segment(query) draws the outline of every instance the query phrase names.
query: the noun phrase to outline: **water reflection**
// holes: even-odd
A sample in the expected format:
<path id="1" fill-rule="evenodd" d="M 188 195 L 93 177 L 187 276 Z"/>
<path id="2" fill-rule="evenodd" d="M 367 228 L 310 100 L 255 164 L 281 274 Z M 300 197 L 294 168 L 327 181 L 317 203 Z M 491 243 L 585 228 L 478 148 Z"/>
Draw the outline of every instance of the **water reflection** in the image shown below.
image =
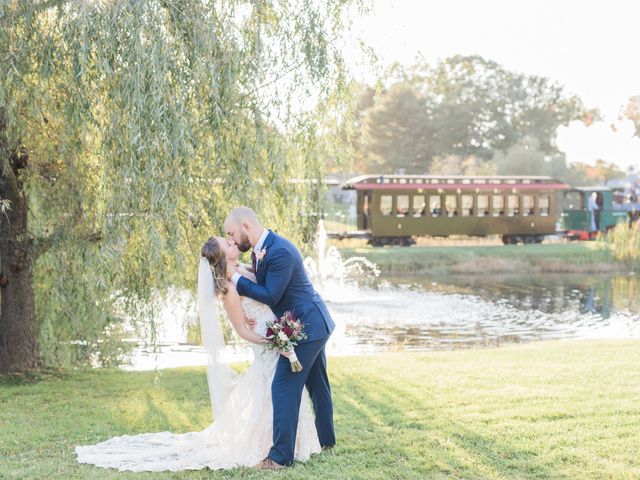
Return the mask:
<path id="1" fill-rule="evenodd" d="M 329 349 L 336 353 L 363 353 L 396 349 L 414 350 L 459 348 L 562 338 L 640 338 L 640 299 L 637 279 L 633 276 L 574 276 L 546 275 L 494 276 L 488 278 L 483 276 L 415 277 L 382 277 L 374 289 L 361 289 L 361 295 L 330 302 L 330 307 L 340 327 Z"/>
<path id="2" fill-rule="evenodd" d="M 424 350 L 468 348 L 551 339 L 576 338 L 640 338 L 640 281 L 632 276 L 543 274 L 514 276 L 380 277 L 366 287 L 343 281 L 325 282 L 321 287 L 337 326 L 328 346 L 329 355 L 351 355 L 393 350 Z M 162 322 L 170 325 L 169 332 L 182 331 L 177 340 L 169 335 L 164 337 L 158 349 L 137 348 L 130 368 L 137 370 L 207 364 L 202 347 L 191 343 L 195 341 L 188 319 L 195 316 L 194 306 L 177 309 L 176 304 L 166 305 L 171 318 Z M 225 352 L 234 361 L 250 360 L 251 354 L 245 343 L 238 341 Z"/>

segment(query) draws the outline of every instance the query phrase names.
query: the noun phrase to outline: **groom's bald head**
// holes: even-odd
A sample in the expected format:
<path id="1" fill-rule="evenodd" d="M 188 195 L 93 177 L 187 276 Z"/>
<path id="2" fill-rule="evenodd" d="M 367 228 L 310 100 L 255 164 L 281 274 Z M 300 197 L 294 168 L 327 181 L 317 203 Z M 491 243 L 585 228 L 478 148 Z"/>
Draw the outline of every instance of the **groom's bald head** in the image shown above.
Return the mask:
<path id="1" fill-rule="evenodd" d="M 225 232 L 236 244 L 241 252 L 247 252 L 251 247 L 257 243 L 264 229 L 256 213 L 252 209 L 242 206 L 233 209 L 229 214 L 225 220 L 224 225 Z"/>
<path id="2" fill-rule="evenodd" d="M 241 206 L 233 209 L 228 215 L 225 221 L 225 225 L 229 221 L 240 223 L 260 224 L 257 214 L 251 209 L 245 206 Z"/>

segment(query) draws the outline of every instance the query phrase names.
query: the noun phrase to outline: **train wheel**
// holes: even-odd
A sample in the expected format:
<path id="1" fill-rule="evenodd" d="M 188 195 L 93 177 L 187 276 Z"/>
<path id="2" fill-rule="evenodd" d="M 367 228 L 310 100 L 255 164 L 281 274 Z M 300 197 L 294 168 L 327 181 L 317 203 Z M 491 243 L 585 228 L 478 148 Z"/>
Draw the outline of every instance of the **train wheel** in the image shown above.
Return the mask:
<path id="1" fill-rule="evenodd" d="M 522 237 L 515 235 L 503 235 L 502 240 L 504 245 L 515 245 L 519 243 L 523 243 L 523 237 Z"/>
<path id="2" fill-rule="evenodd" d="M 374 247 L 381 247 L 385 245 L 385 244 L 382 240 L 382 239 L 374 237 L 375 238 L 371 238 L 368 242 L 368 244 Z"/>
<path id="3" fill-rule="evenodd" d="M 407 246 L 407 247 L 415 244 L 417 242 L 411 237 L 403 237 L 402 246 Z"/>
<path id="4" fill-rule="evenodd" d="M 522 237 L 522 240 L 523 244 L 531 244 L 536 243 L 536 237 L 534 236 L 526 235 Z"/>

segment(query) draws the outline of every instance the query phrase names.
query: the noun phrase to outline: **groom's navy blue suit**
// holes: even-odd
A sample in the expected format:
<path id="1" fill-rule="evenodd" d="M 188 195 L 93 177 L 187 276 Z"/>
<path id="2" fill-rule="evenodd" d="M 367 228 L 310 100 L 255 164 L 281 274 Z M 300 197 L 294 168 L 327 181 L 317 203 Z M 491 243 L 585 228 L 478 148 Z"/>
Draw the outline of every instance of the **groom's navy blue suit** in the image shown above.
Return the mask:
<path id="1" fill-rule="evenodd" d="M 273 422 L 273 445 L 268 455 L 272 460 L 282 465 L 289 465 L 293 462 L 299 411 L 303 387 L 306 386 L 311 398 L 315 413 L 315 422 L 321 446 L 332 446 L 336 443 L 333 422 L 333 407 L 326 367 L 325 345 L 335 325 L 323 300 L 314 289 L 306 273 L 301 255 L 296 247 L 286 239 L 270 231 L 263 244 L 265 255 L 256 267 L 256 284 L 241 276 L 237 283 L 237 289 L 240 294 L 270 306 L 275 315 L 279 317 L 288 309 L 304 323 L 304 332 L 309 336 L 294 349 L 304 369 L 300 372 L 293 374 L 288 358 L 280 356 L 272 384 Z"/>

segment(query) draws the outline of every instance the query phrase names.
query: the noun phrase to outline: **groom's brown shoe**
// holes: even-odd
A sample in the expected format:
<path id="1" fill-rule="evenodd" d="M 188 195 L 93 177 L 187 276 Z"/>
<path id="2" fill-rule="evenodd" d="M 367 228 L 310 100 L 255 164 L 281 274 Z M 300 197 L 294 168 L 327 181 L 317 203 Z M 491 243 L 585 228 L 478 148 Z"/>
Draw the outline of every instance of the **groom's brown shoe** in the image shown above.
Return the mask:
<path id="1" fill-rule="evenodd" d="M 254 468 L 260 470 L 278 470 L 283 469 L 286 467 L 284 466 L 279 464 L 274 461 L 268 457 L 264 458 L 259 464 L 255 465 Z"/>

